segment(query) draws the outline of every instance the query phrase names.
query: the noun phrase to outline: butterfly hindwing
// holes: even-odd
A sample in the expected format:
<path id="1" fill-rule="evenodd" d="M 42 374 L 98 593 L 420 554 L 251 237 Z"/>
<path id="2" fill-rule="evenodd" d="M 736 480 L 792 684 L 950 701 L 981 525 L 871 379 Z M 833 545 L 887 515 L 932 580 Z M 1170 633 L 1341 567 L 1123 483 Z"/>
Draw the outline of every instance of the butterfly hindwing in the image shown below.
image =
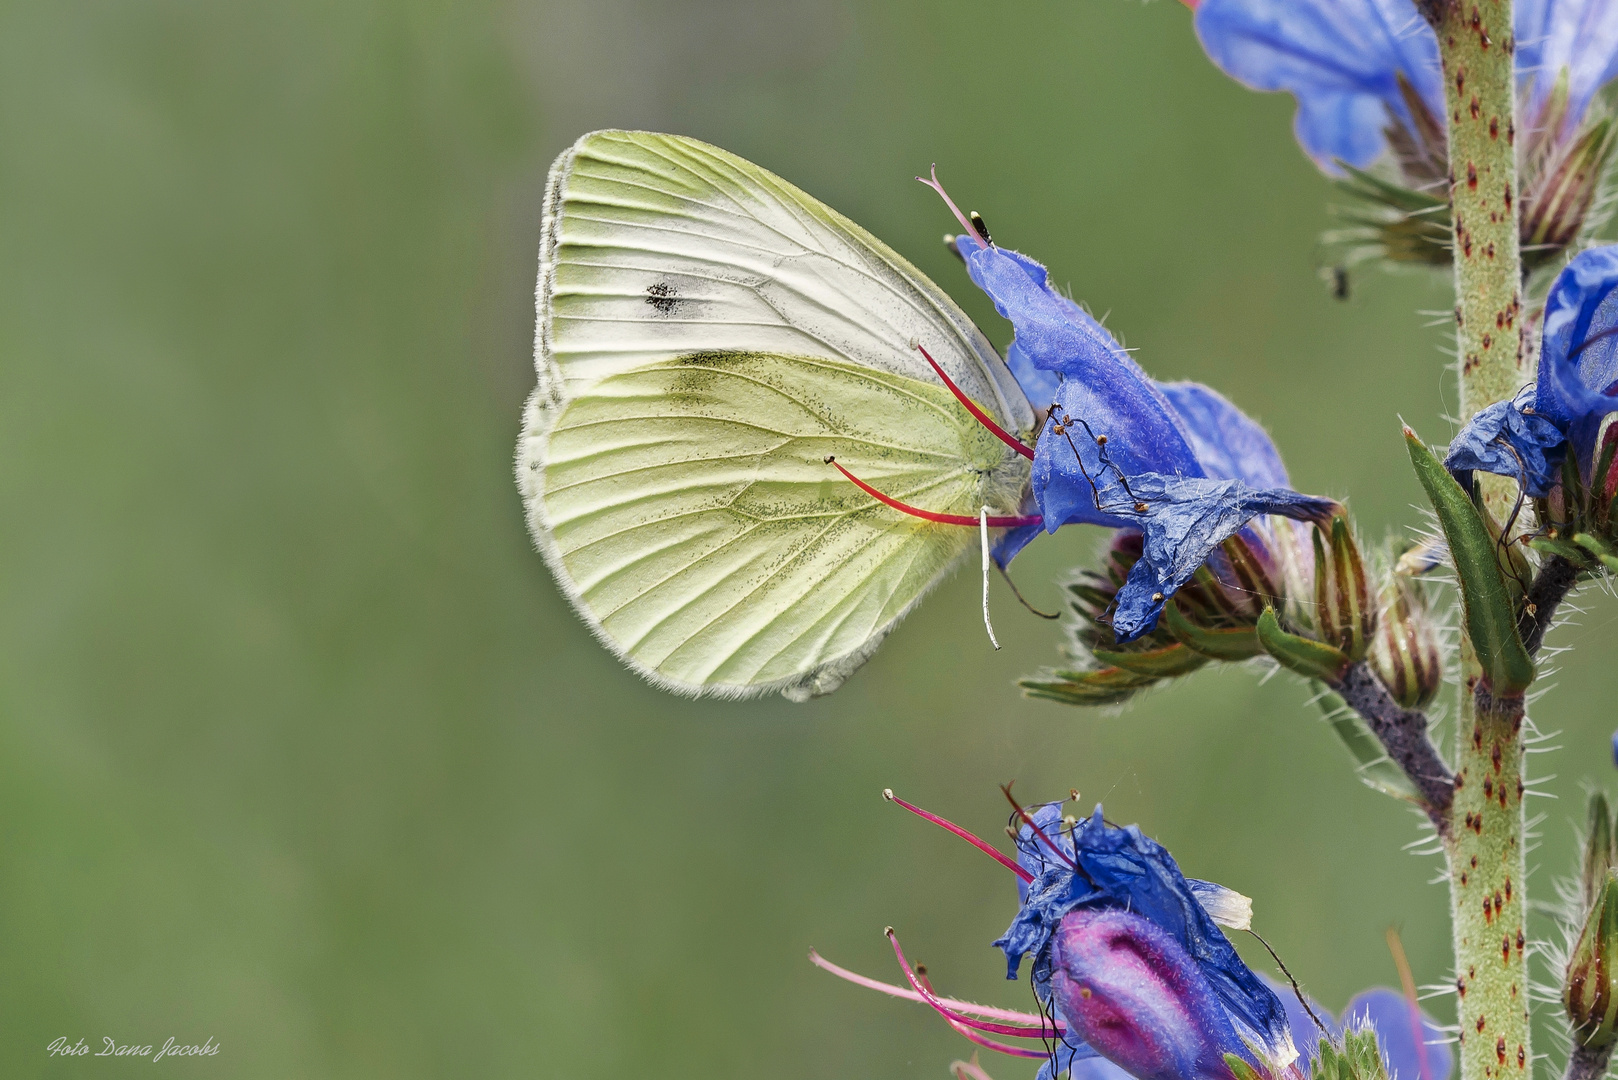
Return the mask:
<path id="1" fill-rule="evenodd" d="M 694 140 L 644 133 L 602 132 L 586 137 L 556 163 L 547 197 L 539 284 L 538 388 L 530 402 L 517 465 L 534 535 L 567 593 L 598 635 L 636 670 L 671 690 L 739 696 L 776 689 L 797 698 L 833 690 L 976 539 L 972 530 L 920 521 L 873 501 L 825 463 L 828 454 L 870 484 L 900 500 L 943 513 L 1015 512 L 1028 474 L 1024 461 L 968 416 L 908 342 L 919 339 L 957 383 L 1008 430 L 1027 432 L 1033 413 L 991 346 L 939 289 L 868 233 L 759 167 Z"/>

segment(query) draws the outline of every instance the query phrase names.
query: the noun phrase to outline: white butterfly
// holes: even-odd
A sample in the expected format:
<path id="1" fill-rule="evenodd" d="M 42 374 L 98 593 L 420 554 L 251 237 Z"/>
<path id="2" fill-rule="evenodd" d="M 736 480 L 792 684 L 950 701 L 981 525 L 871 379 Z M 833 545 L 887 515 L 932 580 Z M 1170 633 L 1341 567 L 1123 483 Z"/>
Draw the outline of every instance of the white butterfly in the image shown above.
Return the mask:
<path id="1" fill-rule="evenodd" d="M 536 390 L 528 401 L 516 470 L 535 541 L 568 596 L 600 640 L 649 681 L 680 693 L 741 697 L 775 690 L 797 700 L 834 690 L 975 542 L 979 512 L 1015 516 L 1023 504 L 1030 470 L 1024 456 L 971 415 L 921 353 L 923 349 L 991 422 L 1031 444 L 1035 414 L 1007 367 L 981 332 L 934 283 L 867 231 L 768 171 L 688 137 L 604 130 L 582 137 L 551 169 L 546 195 L 537 293 Z M 881 495 L 958 522 L 926 521 L 884 504 Z"/>

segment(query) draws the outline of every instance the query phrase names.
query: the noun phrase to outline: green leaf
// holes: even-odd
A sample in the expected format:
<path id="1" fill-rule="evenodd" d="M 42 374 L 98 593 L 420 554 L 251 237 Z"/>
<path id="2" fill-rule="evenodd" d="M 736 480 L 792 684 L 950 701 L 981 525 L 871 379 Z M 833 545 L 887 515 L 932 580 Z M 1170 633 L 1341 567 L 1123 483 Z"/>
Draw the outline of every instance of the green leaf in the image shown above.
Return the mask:
<path id="1" fill-rule="evenodd" d="M 1421 796 L 1404 771 L 1388 758 L 1381 744 L 1361 719 L 1335 695 L 1329 694 L 1322 699 L 1322 708 L 1331 727 L 1357 763 L 1357 771 L 1364 784 L 1393 797 L 1420 804 Z"/>
<path id="2" fill-rule="evenodd" d="M 1287 632 L 1281 626 L 1273 608 L 1266 607 L 1257 624 L 1257 637 L 1263 648 L 1284 667 L 1303 676 L 1331 683 L 1339 682 L 1350 661 L 1348 656 L 1332 646 Z"/>
<path id="3" fill-rule="evenodd" d="M 1091 649 L 1092 655 L 1100 662 L 1136 674 L 1153 678 L 1169 678 L 1187 674 L 1199 668 L 1208 662 L 1209 658 L 1181 644 L 1174 644 L 1166 647 L 1135 652 L 1127 652 L 1102 649 Z"/>
<path id="4" fill-rule="evenodd" d="M 1252 628 L 1207 629 L 1192 623 L 1172 601 L 1164 607 L 1161 618 L 1164 626 L 1174 638 L 1191 649 L 1211 659 L 1229 661 L 1245 660 L 1262 654 L 1263 650 Z"/>
<path id="5" fill-rule="evenodd" d="M 1407 427 L 1404 432 L 1414 469 L 1435 510 L 1448 543 L 1461 591 L 1467 633 L 1483 667 L 1483 677 L 1493 692 L 1500 696 L 1519 696 L 1535 678 L 1535 669 L 1518 633 L 1514 605 L 1497 558 L 1495 542 L 1474 503 L 1428 447 Z"/>

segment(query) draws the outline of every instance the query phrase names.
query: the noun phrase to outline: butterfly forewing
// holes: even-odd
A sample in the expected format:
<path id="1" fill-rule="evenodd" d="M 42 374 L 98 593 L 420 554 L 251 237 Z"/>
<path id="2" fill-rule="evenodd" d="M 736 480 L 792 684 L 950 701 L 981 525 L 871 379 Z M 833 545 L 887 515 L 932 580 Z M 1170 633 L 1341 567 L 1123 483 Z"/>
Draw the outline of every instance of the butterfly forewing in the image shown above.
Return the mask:
<path id="1" fill-rule="evenodd" d="M 969 530 L 924 522 L 876 503 L 825 463 L 827 455 L 899 500 L 944 513 L 1015 512 L 1027 478 L 1026 463 L 970 418 L 908 343 L 917 338 L 978 404 L 1013 432 L 1031 428 L 1033 414 L 998 357 L 947 297 L 888 248 L 808 196 L 752 164 L 691 139 L 606 131 L 585 138 L 554 168 L 546 210 L 539 297 L 539 380 L 519 452 L 519 473 L 536 538 L 573 601 L 603 640 L 640 672 L 674 690 L 738 695 L 777 689 L 796 697 L 833 689 L 976 539 Z"/>

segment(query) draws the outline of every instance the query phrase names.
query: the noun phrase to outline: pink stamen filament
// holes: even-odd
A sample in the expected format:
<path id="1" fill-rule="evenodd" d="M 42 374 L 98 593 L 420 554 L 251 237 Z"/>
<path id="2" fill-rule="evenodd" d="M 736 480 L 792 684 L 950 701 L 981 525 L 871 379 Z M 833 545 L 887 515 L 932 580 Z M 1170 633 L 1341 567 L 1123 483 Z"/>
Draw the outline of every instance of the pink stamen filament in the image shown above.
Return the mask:
<path id="1" fill-rule="evenodd" d="M 980 249 L 987 249 L 990 245 L 980 234 L 976 228 L 955 204 L 936 177 L 936 163 L 931 168 L 931 180 L 917 176 L 916 179 L 936 191 L 943 199 L 965 231 L 969 235 L 976 241 Z"/>
<path id="2" fill-rule="evenodd" d="M 1002 790 L 1018 816 L 1038 839 L 1043 842 L 1048 849 L 1060 859 L 1071 867 L 1077 869 L 1076 860 L 1068 855 L 1050 839 L 1021 805 L 1017 803 L 1010 790 L 1010 784 L 1002 785 Z"/>
<path id="3" fill-rule="evenodd" d="M 1025 884 L 1033 881 L 1034 875 L 1021 866 L 1017 861 L 970 832 L 948 820 L 924 810 L 893 795 L 891 790 L 885 790 L 884 795 L 887 799 L 959 837 L 990 856 L 1017 875 Z"/>
<path id="4" fill-rule="evenodd" d="M 873 498 L 907 515 L 942 524 L 965 526 L 976 528 L 980 526 L 980 518 L 973 516 L 937 513 L 916 508 L 892 498 L 857 478 L 832 457 L 828 457 L 824 460 L 835 467 L 847 479 Z M 1042 524 L 1042 517 L 1037 515 L 1000 516 L 989 515 L 987 519 L 988 527 L 1009 528 Z"/>
<path id="5" fill-rule="evenodd" d="M 935 1000 L 947 1007 L 954 1016 L 963 1023 L 974 1024 L 973 1016 L 1002 1020 L 1025 1026 L 1027 1037 L 1057 1037 L 1065 1030 L 1058 1024 L 1053 1027 L 1044 1017 L 1014 1010 L 1002 1009 L 934 996 Z M 813 964 L 846 981 L 901 999 L 928 1004 L 921 992 L 907 989 L 855 973 L 823 958 L 814 950 L 810 950 L 809 957 Z"/>
<path id="6" fill-rule="evenodd" d="M 979 1035 L 973 1028 L 992 1031 L 997 1034 L 1027 1034 L 1030 1038 L 1041 1034 L 1037 1031 L 1028 1032 L 1005 1030 L 1005 1026 L 972 1022 L 970 1027 L 964 1017 L 958 1017 L 949 1010 L 921 984 L 908 963 L 893 931 L 890 927 L 886 933 L 909 982 L 935 1010 L 945 1017 L 952 1027 L 975 1044 L 1012 1056 L 1035 1058 L 1048 1058 L 1048 1053 L 998 1042 Z"/>
<path id="7" fill-rule="evenodd" d="M 916 347 L 955 397 L 969 412 L 978 421 L 1007 445 L 1029 460 L 1034 458 L 1034 452 L 1023 443 L 1005 431 L 977 406 L 956 384 L 930 355 L 925 348 L 918 343 Z"/>

